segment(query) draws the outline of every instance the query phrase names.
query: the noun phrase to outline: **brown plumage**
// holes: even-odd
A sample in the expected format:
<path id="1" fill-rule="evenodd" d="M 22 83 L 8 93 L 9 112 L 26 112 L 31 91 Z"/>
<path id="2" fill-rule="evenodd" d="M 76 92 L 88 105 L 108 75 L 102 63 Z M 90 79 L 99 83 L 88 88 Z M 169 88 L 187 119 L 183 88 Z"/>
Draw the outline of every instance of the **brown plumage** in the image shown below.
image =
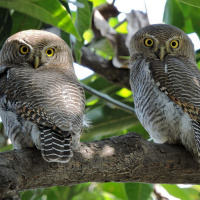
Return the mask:
<path id="1" fill-rule="evenodd" d="M 78 144 L 83 125 L 83 114 L 85 103 L 85 98 L 83 89 L 78 81 L 73 68 L 73 61 L 70 49 L 62 39 L 55 35 L 46 31 L 32 30 L 26 30 L 18 33 L 8 38 L 3 47 L 1 52 L 0 63 L 0 114 L 6 130 L 15 148 L 20 148 L 36 146 L 42 153 L 43 158 L 49 162 L 68 162 L 72 155 L 72 145 L 75 149 Z"/>
<path id="2" fill-rule="evenodd" d="M 172 143 L 181 143 L 197 157 L 200 153 L 200 72 L 196 65 L 194 48 L 192 43 L 188 36 L 181 30 L 176 27 L 164 24 L 158 24 L 145 27 L 137 32 L 132 38 L 130 46 L 130 52 L 131 58 L 130 65 L 131 71 L 130 82 L 133 93 L 137 116 L 143 125 L 149 133 L 155 142 L 161 143 L 165 142 Z"/>

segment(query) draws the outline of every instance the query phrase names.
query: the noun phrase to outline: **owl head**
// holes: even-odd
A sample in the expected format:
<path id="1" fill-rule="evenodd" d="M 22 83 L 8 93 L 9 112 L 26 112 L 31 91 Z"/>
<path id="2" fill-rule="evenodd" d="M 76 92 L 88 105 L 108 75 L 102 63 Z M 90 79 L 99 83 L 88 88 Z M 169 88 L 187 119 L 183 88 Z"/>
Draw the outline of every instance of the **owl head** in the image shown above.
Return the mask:
<path id="1" fill-rule="evenodd" d="M 195 53 L 193 44 L 189 37 L 183 31 L 176 27 L 170 25 L 164 24 L 156 24 L 154 25 L 150 25 L 143 28 L 136 32 L 132 37 L 129 49 L 130 53 L 131 56 L 136 55 L 140 55 L 146 58 L 164 60 L 166 56 L 180 57 L 184 57 L 191 60 L 193 62 L 195 62 Z"/>
<path id="2" fill-rule="evenodd" d="M 73 71 L 73 59 L 69 48 L 65 41 L 56 35 L 52 33 L 46 31 L 40 30 L 26 30 L 17 33 L 8 38 L 5 42 L 2 48 L 0 58 L 0 63 L 8 64 L 12 64 L 14 66 L 27 67 L 31 67 L 37 69 L 47 66 L 55 66 L 72 68 Z"/>

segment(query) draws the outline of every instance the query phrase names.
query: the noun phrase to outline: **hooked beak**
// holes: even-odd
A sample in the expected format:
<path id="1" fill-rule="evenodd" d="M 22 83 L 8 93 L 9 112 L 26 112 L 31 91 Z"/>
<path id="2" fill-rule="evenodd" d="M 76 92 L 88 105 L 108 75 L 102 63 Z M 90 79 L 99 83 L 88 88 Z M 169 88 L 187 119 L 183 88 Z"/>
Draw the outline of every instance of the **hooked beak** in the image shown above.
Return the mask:
<path id="1" fill-rule="evenodd" d="M 37 69 L 39 65 L 40 60 L 39 57 L 40 56 L 35 56 L 34 62 L 34 66 L 36 70 Z"/>
<path id="2" fill-rule="evenodd" d="M 159 60 L 163 60 L 166 54 L 165 49 L 165 47 L 160 47 L 159 50 L 158 57 L 161 59 Z"/>

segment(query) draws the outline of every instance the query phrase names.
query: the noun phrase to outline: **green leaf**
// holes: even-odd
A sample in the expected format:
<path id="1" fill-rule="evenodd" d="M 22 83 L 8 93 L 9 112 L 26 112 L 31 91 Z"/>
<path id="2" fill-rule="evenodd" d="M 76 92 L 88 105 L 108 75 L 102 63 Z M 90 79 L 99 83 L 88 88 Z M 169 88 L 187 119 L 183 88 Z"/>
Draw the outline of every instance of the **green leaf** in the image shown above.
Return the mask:
<path id="1" fill-rule="evenodd" d="M 101 39 L 91 43 L 88 47 L 94 49 L 96 54 L 97 54 L 107 59 L 110 57 L 113 57 L 114 55 L 114 50 L 111 44 L 107 38 L 102 38 L 104 39 Z M 102 55 L 103 52 L 105 56 Z"/>
<path id="2" fill-rule="evenodd" d="M 131 91 L 126 88 L 122 88 L 121 90 L 117 91 L 117 93 L 116 94 L 125 98 L 132 96 L 132 91 Z"/>
<path id="3" fill-rule="evenodd" d="M 92 127 L 88 131 L 84 131 L 85 134 L 82 135 L 82 139 L 85 140 L 91 140 L 100 138 L 104 136 L 108 136 L 112 134 L 118 135 L 125 129 L 131 128 L 132 127 L 138 124 L 139 122 L 136 116 L 133 115 L 119 109 L 113 108 L 111 108 L 105 105 L 101 105 L 92 109 L 87 112 L 87 117 L 92 120 Z"/>
<path id="4" fill-rule="evenodd" d="M 191 6 L 194 6 L 200 8 L 200 1 L 198 0 L 178 0 L 181 2 L 187 4 Z"/>
<path id="5" fill-rule="evenodd" d="M 10 11 L 9 10 L 4 8 L 0 8 L 0 49 L 1 47 L 5 41 L 10 35 L 11 30 L 12 26 L 12 22 L 10 14 Z"/>
<path id="6" fill-rule="evenodd" d="M 67 43 L 70 48 L 71 48 L 70 38 L 70 34 L 62 30 L 61 29 L 60 36 L 66 43 Z M 60 0 L 60 1 L 62 4 L 66 9 L 69 13 L 71 16 L 71 14 L 68 3 L 65 1 Z"/>
<path id="7" fill-rule="evenodd" d="M 1 148 L 0 147 L 0 152 L 10 151 L 14 149 L 12 144 L 5 146 Z"/>
<path id="8" fill-rule="evenodd" d="M 194 32 L 193 25 L 192 26 L 191 15 L 190 17 L 191 13 L 191 9 L 194 8 L 186 4 L 182 3 L 180 3 L 183 13 L 184 17 L 184 21 L 185 23 L 183 28 L 181 29 L 188 34 Z"/>
<path id="9" fill-rule="evenodd" d="M 170 24 L 180 28 L 181 29 L 183 29 L 185 21 L 184 22 L 184 17 L 182 9 L 180 3 L 179 4 L 178 0 L 168 0 L 166 3 L 165 7 L 163 20 L 166 24 Z"/>
<path id="10" fill-rule="evenodd" d="M 88 30 L 84 32 L 83 36 L 84 40 L 88 43 L 91 42 L 94 36 L 94 35 L 91 29 L 88 29 Z"/>
<path id="11" fill-rule="evenodd" d="M 148 200 L 152 191 L 153 191 L 153 187 L 152 184 L 135 183 L 125 183 L 125 187 L 127 196 L 128 196 L 129 200 Z"/>
<path id="12" fill-rule="evenodd" d="M 118 33 L 127 34 L 128 33 L 127 29 L 127 25 L 128 25 L 127 21 L 124 22 L 119 26 L 115 29 Z"/>
<path id="13" fill-rule="evenodd" d="M 110 20 L 108 21 L 110 26 L 113 27 L 115 27 L 119 22 L 118 18 L 116 17 L 112 17 L 108 19 Z"/>
<path id="14" fill-rule="evenodd" d="M 96 7 L 102 4 L 107 3 L 107 1 L 105 0 L 90 0 L 88 1 L 92 2 L 94 7 Z"/>
<path id="15" fill-rule="evenodd" d="M 110 183 L 102 183 L 101 186 L 103 190 L 104 191 L 112 194 L 117 198 L 121 200 L 128 200 L 125 189 L 124 184 L 125 183 L 108 182 Z"/>
<path id="16" fill-rule="evenodd" d="M 25 14 L 37 19 L 43 22 L 56 26 L 61 29 L 76 36 L 76 37 L 80 39 L 80 37 L 73 23 L 70 15 L 62 4 L 57 0 L 47 0 L 49 1 L 43 0 L 0 0 L 0 7 L 2 7 L 16 10 L 17 11 Z"/>
<path id="17" fill-rule="evenodd" d="M 77 2 L 82 3 L 84 6 L 84 8 L 82 8 L 78 7 L 77 11 L 77 15 L 75 24 L 78 31 L 82 39 L 81 41 L 77 40 L 76 41 L 74 46 L 74 50 L 76 59 L 76 62 L 80 63 L 81 53 L 81 48 L 83 45 L 84 44 L 83 35 L 86 30 L 90 28 L 91 24 L 92 10 L 91 2 L 89 2 L 85 0 L 77 0 Z"/>
<path id="18" fill-rule="evenodd" d="M 188 200 L 195 199 L 190 197 L 195 196 L 196 196 L 197 199 L 198 197 L 198 192 L 193 188 L 180 188 L 176 185 L 162 184 L 161 186 L 166 189 L 169 194 L 173 196 L 181 199 Z"/>
<path id="19" fill-rule="evenodd" d="M 85 93 L 87 98 L 86 105 L 92 105 L 90 106 L 86 106 L 86 110 L 87 116 L 92 122 L 92 126 L 89 130 L 85 130 L 82 136 L 81 140 L 86 140 L 101 139 L 102 137 L 122 134 L 126 133 L 128 128 L 132 128 L 139 124 L 138 120 L 134 114 L 130 114 L 122 110 L 117 108 L 113 105 L 104 100 L 99 99 L 97 96 L 91 94 L 86 91 Z M 132 107 L 134 106 L 132 96 L 127 99 L 117 94 L 121 89 L 121 87 L 112 84 L 103 78 L 95 74 L 82 80 L 83 83 L 103 93 L 108 95 L 116 100 L 124 103 Z"/>
<path id="20" fill-rule="evenodd" d="M 11 35 L 13 35 L 13 34 L 23 30 L 32 29 L 40 29 L 42 25 L 42 22 L 41 21 L 27 15 L 16 11 L 12 14 L 12 25 L 13 23 L 12 28 Z"/>
<path id="21" fill-rule="evenodd" d="M 198 37 L 200 37 L 200 28 L 199 30 L 200 24 L 200 17 L 199 12 L 200 14 L 200 8 L 192 7 L 190 7 L 190 16 L 193 28 L 196 33 L 197 33 Z"/>
<path id="22" fill-rule="evenodd" d="M 184 32 L 189 33 L 196 32 L 199 37 L 200 37 L 200 28 L 199 30 L 200 22 L 199 24 L 200 18 L 200 14 L 199 16 L 200 8 L 194 7 L 193 7 L 187 4 L 181 3 L 177 0 L 168 0 L 165 7 L 164 16 L 163 20 L 165 23 L 173 25 L 178 27 L 182 29 Z"/>

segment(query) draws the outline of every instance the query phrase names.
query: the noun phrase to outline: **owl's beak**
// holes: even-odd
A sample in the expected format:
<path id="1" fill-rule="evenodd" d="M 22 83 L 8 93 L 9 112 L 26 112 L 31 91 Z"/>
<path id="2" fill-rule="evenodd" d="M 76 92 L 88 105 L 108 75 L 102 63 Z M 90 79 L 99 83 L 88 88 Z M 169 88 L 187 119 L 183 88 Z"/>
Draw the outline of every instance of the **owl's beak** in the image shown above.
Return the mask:
<path id="1" fill-rule="evenodd" d="M 37 69 L 39 65 L 40 60 L 39 57 L 40 56 L 35 56 L 34 65 L 35 69 Z"/>
<path id="2" fill-rule="evenodd" d="M 163 61 L 163 57 L 164 58 L 166 54 L 165 49 L 166 48 L 162 46 L 159 48 L 159 52 L 158 55 L 161 61 L 162 59 Z"/>

